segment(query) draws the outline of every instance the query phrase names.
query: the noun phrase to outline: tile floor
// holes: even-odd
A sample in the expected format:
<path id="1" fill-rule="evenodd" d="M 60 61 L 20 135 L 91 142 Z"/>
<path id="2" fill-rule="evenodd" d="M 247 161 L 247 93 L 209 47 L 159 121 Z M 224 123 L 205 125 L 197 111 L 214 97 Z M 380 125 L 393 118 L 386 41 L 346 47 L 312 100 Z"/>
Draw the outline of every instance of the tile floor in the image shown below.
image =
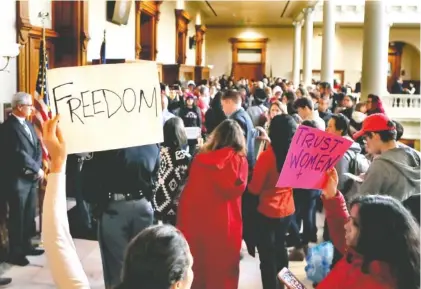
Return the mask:
<path id="1" fill-rule="evenodd" d="M 13 282 L 6 288 L 33 289 L 45 289 L 56 288 L 55 286 L 46 261 L 45 256 L 39 256 L 35 257 L 29 257 L 31 264 L 25 267 L 12 266 L 4 272 L 4 276 L 13 278 Z M 91 241 L 74 239 L 77 251 L 90 282 L 92 289 L 104 289 L 100 252 L 97 241 Z M 257 259 L 246 254 L 240 265 L 240 276 L 239 289 L 261 289 L 262 287 L 260 278 L 259 263 Z M 305 284 L 308 289 L 312 288 L 311 282 L 306 280 L 304 268 L 306 262 L 290 262 L 290 270 Z M 319 229 L 323 223 L 323 216 L 318 215 L 317 221 Z"/>

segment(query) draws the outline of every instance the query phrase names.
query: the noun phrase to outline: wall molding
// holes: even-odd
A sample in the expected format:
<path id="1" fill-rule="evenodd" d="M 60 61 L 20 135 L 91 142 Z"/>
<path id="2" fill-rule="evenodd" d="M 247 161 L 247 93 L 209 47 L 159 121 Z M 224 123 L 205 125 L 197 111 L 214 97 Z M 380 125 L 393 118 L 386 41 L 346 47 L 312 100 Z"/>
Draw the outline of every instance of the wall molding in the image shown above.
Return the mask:
<path id="1" fill-rule="evenodd" d="M 202 54 L 204 39 L 204 35 L 206 31 L 206 26 L 204 25 L 195 25 L 196 33 L 196 64 L 197 66 L 201 66 L 202 64 Z"/>
<path id="2" fill-rule="evenodd" d="M 30 23 L 29 16 L 29 6 L 28 1 L 16 1 L 17 42 L 21 45 L 19 55 L 17 58 L 17 87 L 18 91 L 23 91 L 31 94 L 34 92 L 35 88 L 36 77 L 38 69 L 38 65 L 34 66 L 33 58 L 39 60 L 38 56 L 32 57 L 39 54 L 39 46 L 42 39 L 42 33 L 43 29 L 40 27 L 34 26 Z M 54 42 L 53 40 L 59 36 L 53 29 L 45 29 L 46 45 L 47 53 L 54 56 Z M 49 63 L 50 67 L 54 67 L 54 60 L 51 56 L 51 60 Z M 31 78 L 32 74 L 35 76 Z"/>
<path id="3" fill-rule="evenodd" d="M 175 60 L 177 64 L 185 64 L 186 58 L 187 58 L 186 53 L 186 45 L 187 39 L 188 25 L 191 19 L 191 18 L 187 11 L 180 9 L 175 9 L 176 23 L 176 41 L 175 46 L 176 50 L 175 56 Z"/>
<path id="4" fill-rule="evenodd" d="M 141 17 L 142 13 L 143 13 L 151 17 L 151 31 L 150 31 L 152 39 L 150 48 L 151 52 L 151 60 L 156 60 L 156 56 L 158 52 L 157 47 L 157 27 L 160 17 L 160 6 L 163 1 L 135 1 L 135 14 L 136 12 L 135 21 L 135 59 L 141 59 L 142 46 L 141 45 L 142 41 L 141 21 Z"/>

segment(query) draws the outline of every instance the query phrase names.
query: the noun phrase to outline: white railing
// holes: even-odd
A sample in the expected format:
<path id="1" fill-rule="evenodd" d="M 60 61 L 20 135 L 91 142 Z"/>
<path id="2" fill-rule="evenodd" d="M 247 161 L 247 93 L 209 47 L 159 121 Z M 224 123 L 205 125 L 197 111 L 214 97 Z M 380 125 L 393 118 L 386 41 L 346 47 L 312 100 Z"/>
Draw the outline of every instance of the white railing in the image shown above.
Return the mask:
<path id="1" fill-rule="evenodd" d="M 386 114 L 392 119 L 398 121 L 404 126 L 404 132 L 403 139 L 421 139 L 421 132 L 420 128 L 421 120 L 421 95 L 399 94 L 389 94 L 381 97 Z M 360 93 L 353 93 L 352 95 L 356 100 L 357 104 L 360 100 Z"/>
<path id="2" fill-rule="evenodd" d="M 390 118 L 411 121 L 416 121 L 420 122 L 421 114 L 421 95 L 399 94 L 389 94 L 381 97 L 385 111 Z M 356 103 L 360 102 L 360 93 L 352 93 L 352 95 L 356 101 Z"/>
<path id="3" fill-rule="evenodd" d="M 403 94 L 404 95 L 396 94 L 392 94 L 381 97 L 385 110 L 387 114 L 390 118 L 398 120 L 411 121 L 415 121 L 420 122 L 421 114 L 421 95 L 417 95 Z"/>

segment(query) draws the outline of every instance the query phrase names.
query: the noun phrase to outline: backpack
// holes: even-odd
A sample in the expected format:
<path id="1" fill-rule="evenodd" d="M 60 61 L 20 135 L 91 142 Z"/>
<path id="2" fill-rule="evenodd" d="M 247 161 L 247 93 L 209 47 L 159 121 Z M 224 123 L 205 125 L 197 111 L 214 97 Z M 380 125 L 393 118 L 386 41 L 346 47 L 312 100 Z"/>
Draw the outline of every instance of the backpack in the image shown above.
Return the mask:
<path id="1" fill-rule="evenodd" d="M 348 173 L 358 176 L 367 172 L 368 169 L 370 164 L 369 160 L 364 155 L 360 153 L 356 153 L 352 151 L 348 151 L 344 156 L 348 156 L 349 160 Z M 353 185 L 354 181 L 355 180 L 349 179 L 345 181 L 343 192 L 342 192 L 344 195 L 348 193 L 351 189 Z"/>
<path id="2" fill-rule="evenodd" d="M 364 154 L 352 152 L 353 155 L 351 156 L 350 157 L 349 167 L 348 172 L 357 176 L 366 173 L 370 164 L 370 163 Z"/>

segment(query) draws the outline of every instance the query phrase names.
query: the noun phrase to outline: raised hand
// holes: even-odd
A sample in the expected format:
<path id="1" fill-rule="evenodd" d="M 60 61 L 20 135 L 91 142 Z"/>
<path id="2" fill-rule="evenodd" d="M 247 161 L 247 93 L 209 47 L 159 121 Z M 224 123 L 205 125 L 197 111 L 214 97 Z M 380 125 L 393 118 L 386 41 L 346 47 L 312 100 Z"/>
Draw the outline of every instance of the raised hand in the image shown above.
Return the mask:
<path id="1" fill-rule="evenodd" d="M 44 123 L 43 129 L 43 133 L 42 137 L 45 145 L 51 158 L 51 165 L 50 172 L 53 173 L 61 172 L 63 169 L 65 161 L 66 161 L 67 155 L 66 145 L 61 132 L 58 122 L 60 117 L 58 115 Z"/>
<path id="2" fill-rule="evenodd" d="M 326 171 L 326 179 L 322 192 L 323 196 L 327 199 L 335 197 L 337 193 L 338 181 L 338 176 L 337 172 L 335 168 L 332 168 Z"/>

